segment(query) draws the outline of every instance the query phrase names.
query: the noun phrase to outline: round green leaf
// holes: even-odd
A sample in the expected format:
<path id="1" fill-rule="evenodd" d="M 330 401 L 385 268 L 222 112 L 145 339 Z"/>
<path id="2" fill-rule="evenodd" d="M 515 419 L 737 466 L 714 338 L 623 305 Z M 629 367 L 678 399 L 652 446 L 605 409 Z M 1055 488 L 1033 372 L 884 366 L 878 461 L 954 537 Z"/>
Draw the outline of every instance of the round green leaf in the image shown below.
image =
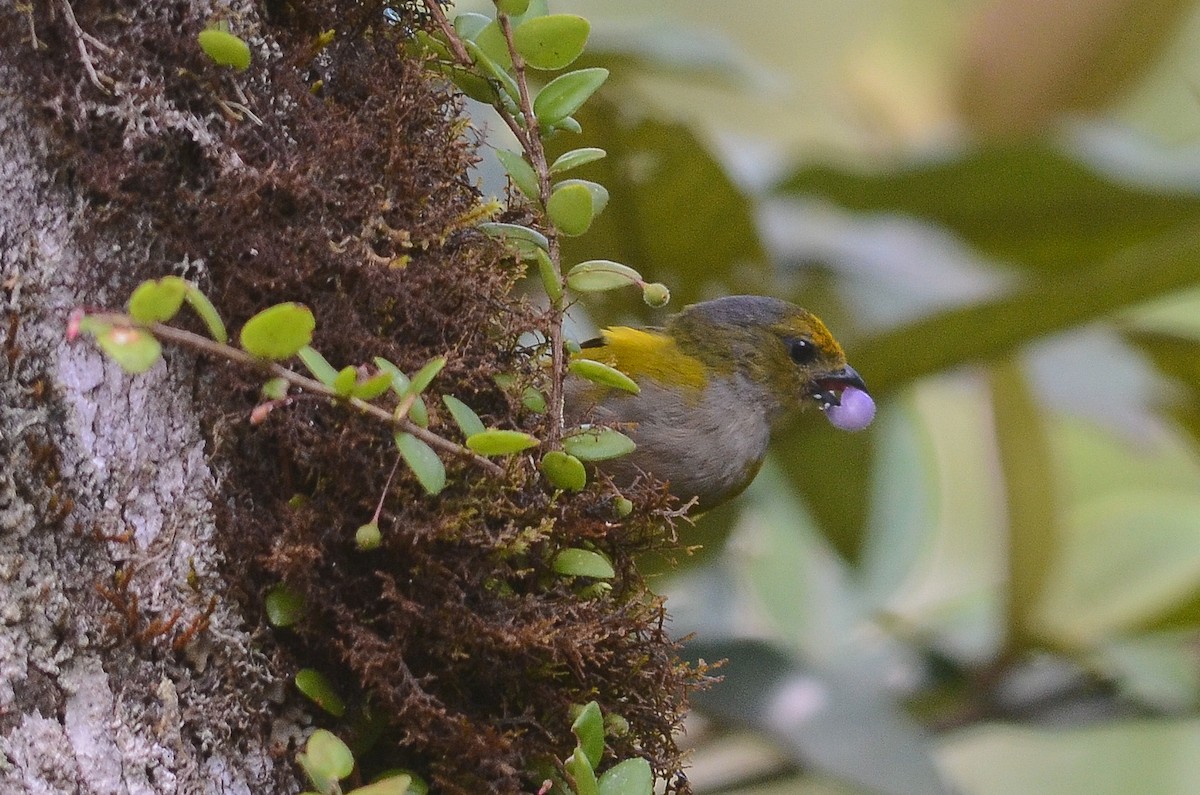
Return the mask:
<path id="1" fill-rule="evenodd" d="M 534 112 L 540 124 L 545 127 L 551 126 L 567 118 L 582 106 L 585 101 L 601 86 L 608 76 L 608 70 L 603 68 L 589 68 L 566 73 L 556 78 L 539 91 L 534 101 Z"/>
<path id="2" fill-rule="evenodd" d="M 345 713 L 345 702 L 336 692 L 330 682 L 320 672 L 310 668 L 305 668 L 297 672 L 294 679 L 297 689 L 308 698 L 327 712 L 336 717 L 342 717 Z"/>
<path id="3" fill-rule="evenodd" d="M 453 28 L 460 38 L 468 40 L 475 40 L 481 31 L 494 21 L 488 16 L 483 14 L 470 12 L 465 12 L 457 15 L 453 21 Z"/>
<path id="4" fill-rule="evenodd" d="M 550 174 L 558 174 L 604 158 L 606 154 L 605 150 L 593 147 L 585 147 L 569 151 L 558 157 L 550 167 Z"/>
<path id="5" fill-rule="evenodd" d="M 627 436 L 611 428 L 595 428 L 588 426 L 582 426 L 563 438 L 563 447 L 566 452 L 584 461 L 595 461 L 606 460 L 625 455 L 636 449 L 636 444 Z"/>
<path id="6" fill-rule="evenodd" d="M 547 252 L 550 244 L 544 235 L 528 227 L 512 224 L 493 222 L 486 222 L 478 225 L 478 229 L 491 237 L 498 238 L 510 247 L 522 259 L 534 258 L 537 248 Z"/>
<path id="7" fill-rule="evenodd" d="M 580 185 L 586 187 L 590 193 L 592 198 L 592 214 L 593 218 L 600 215 L 607 205 L 609 200 L 609 192 L 604 186 L 592 181 L 576 179 L 566 179 L 557 184 L 561 187 Z"/>
<path id="8" fill-rule="evenodd" d="M 481 455 L 494 456 L 510 455 L 538 445 L 539 440 L 529 434 L 513 430 L 499 430 L 493 429 L 473 434 L 466 439 L 466 446 L 473 451 Z"/>
<path id="9" fill-rule="evenodd" d="M 280 628 L 291 626 L 303 617 L 305 612 L 303 597 L 281 582 L 273 587 L 267 594 L 265 600 L 265 608 L 270 625 Z"/>
<path id="10" fill-rule="evenodd" d="M 240 71 L 247 69 L 250 65 L 251 55 L 248 45 L 241 39 L 226 31 L 215 29 L 209 29 L 198 33 L 198 42 L 202 50 L 216 63 L 223 66 L 229 66 Z"/>
<path id="11" fill-rule="evenodd" d="M 494 84 L 482 76 L 471 70 L 454 65 L 437 66 L 436 70 L 448 77 L 452 83 L 468 97 L 484 104 L 492 104 L 499 100 L 500 96 Z"/>
<path id="12" fill-rule="evenodd" d="M 284 303 L 267 308 L 256 314 L 243 326 L 240 336 L 241 346 L 252 355 L 276 361 L 290 358 L 310 343 L 315 326 L 315 319 L 309 308 L 297 303 Z"/>
<path id="13" fill-rule="evenodd" d="M 540 200 L 540 188 L 538 178 L 533 168 L 525 157 L 519 153 L 504 149 L 497 149 L 496 154 L 512 181 L 525 196 L 535 201 Z"/>
<path id="14" fill-rule="evenodd" d="M 593 204 L 592 195 L 586 186 L 579 184 L 555 186 L 547 205 L 547 212 L 552 222 L 563 235 L 576 236 L 583 234 L 590 227 L 593 217 Z"/>
<path id="15" fill-rule="evenodd" d="M 188 287 L 187 282 L 180 277 L 168 276 L 157 280 L 149 280 L 142 283 L 132 293 L 128 305 L 129 314 L 136 320 L 143 323 L 164 322 L 174 317 L 182 306 Z"/>
<path id="16" fill-rule="evenodd" d="M 134 374 L 144 373 L 156 363 L 161 355 L 161 343 L 147 330 L 122 326 L 113 326 L 97 334 L 96 340 L 101 349 L 126 372 Z"/>
<path id="17" fill-rule="evenodd" d="M 488 24 L 482 28 L 473 40 L 482 52 L 498 66 L 506 71 L 512 70 L 512 61 L 507 42 L 497 20 L 489 20 Z"/>
<path id="18" fill-rule="evenodd" d="M 406 432 L 397 432 L 394 437 L 395 443 L 403 458 L 425 490 L 431 495 L 436 495 L 442 491 L 447 483 L 444 466 L 434 450 L 421 440 Z"/>
<path id="19" fill-rule="evenodd" d="M 585 18 L 570 14 L 555 14 L 527 19 L 512 32 L 516 48 L 530 66 L 543 70 L 556 70 L 564 68 L 577 59 L 585 47 L 590 31 L 590 24 Z"/>
<path id="20" fill-rule="evenodd" d="M 566 277 L 567 287 L 580 292 L 597 292 L 644 283 L 639 272 L 628 266 L 608 260 L 588 260 L 571 268 Z"/>
<path id="21" fill-rule="evenodd" d="M 653 795 L 653 773 L 648 761 L 642 758 L 632 758 L 624 760 L 607 771 L 599 779 L 599 795 Z"/>
<path id="22" fill-rule="evenodd" d="M 529 6 L 530 0 L 495 0 L 495 4 L 498 12 L 511 16 L 518 16 L 525 13 Z"/>
<path id="23" fill-rule="evenodd" d="M 410 775 L 404 774 L 397 774 L 351 790 L 347 795 L 412 795 L 412 779 Z"/>
<path id="24" fill-rule="evenodd" d="M 562 551 L 556 555 L 551 567 L 556 573 L 568 576 L 584 576 L 602 579 L 610 579 L 615 576 L 615 572 L 610 561 L 603 555 L 594 551 L 577 548 L 570 548 Z"/>
<path id="25" fill-rule="evenodd" d="M 465 438 L 484 432 L 486 428 L 482 421 L 474 411 L 465 403 L 457 398 L 450 395 L 443 395 L 442 399 Z"/>
<path id="26" fill-rule="evenodd" d="M 547 404 L 545 395 L 539 390 L 532 386 L 528 386 L 523 390 L 521 398 L 523 406 L 531 411 L 541 414 L 547 410 Z"/>
<path id="27" fill-rule="evenodd" d="M 639 394 L 641 390 L 637 383 L 628 376 L 616 369 L 600 362 L 584 358 L 576 358 L 569 363 L 568 368 L 572 373 L 595 383 L 616 388 L 635 394 Z"/>
<path id="28" fill-rule="evenodd" d="M 570 491 L 580 491 L 586 486 L 587 478 L 585 467 L 579 459 L 565 452 L 556 450 L 546 453 L 541 462 L 541 470 L 547 479 L 554 487 Z"/>
<path id="29" fill-rule="evenodd" d="M 614 502 L 614 507 L 616 515 L 620 518 L 624 518 L 628 516 L 632 513 L 634 506 L 632 502 L 627 498 L 623 496 L 618 496 Z"/>
<path id="30" fill-rule="evenodd" d="M 301 764 L 311 776 L 317 775 L 326 781 L 337 781 L 350 775 L 354 767 L 353 755 L 344 742 L 327 730 L 319 729 L 308 740 L 304 752 L 300 754 Z"/>

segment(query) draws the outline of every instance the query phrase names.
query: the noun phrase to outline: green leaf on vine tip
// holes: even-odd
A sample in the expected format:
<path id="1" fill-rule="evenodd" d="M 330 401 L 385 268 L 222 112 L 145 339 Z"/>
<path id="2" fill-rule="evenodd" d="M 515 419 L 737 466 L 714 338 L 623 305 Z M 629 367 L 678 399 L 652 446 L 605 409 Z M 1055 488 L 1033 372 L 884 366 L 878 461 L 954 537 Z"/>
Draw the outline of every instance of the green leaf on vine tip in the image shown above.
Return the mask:
<path id="1" fill-rule="evenodd" d="M 607 69 L 596 67 L 569 72 L 556 78 L 539 91 L 534 101 L 534 112 L 541 126 L 549 127 L 567 118 L 582 106 L 586 101 L 606 80 L 609 73 Z"/>
<path id="2" fill-rule="evenodd" d="M 276 305 L 261 311 L 249 319 L 240 332 L 240 341 L 242 348 L 256 357 L 277 361 L 289 358 L 310 343 L 315 326 L 315 319 L 310 309 L 299 303 L 290 302 Z"/>
<path id="3" fill-rule="evenodd" d="M 576 747 L 571 757 L 565 762 L 564 767 L 571 778 L 574 785 L 575 795 L 598 795 L 598 783 L 592 766 L 584 750 L 580 747 Z"/>
<path id="4" fill-rule="evenodd" d="M 491 237 L 499 239 L 508 246 L 522 259 L 529 259 L 534 257 L 538 249 L 548 251 L 549 243 L 546 237 L 536 230 L 525 226 L 496 222 L 486 222 L 478 225 L 478 229 Z"/>
<path id="5" fill-rule="evenodd" d="M 394 437 L 395 443 L 402 457 L 426 492 L 432 495 L 438 495 L 446 486 L 446 478 L 444 466 L 434 450 L 426 443 L 406 432 L 397 432 Z"/>
<path id="6" fill-rule="evenodd" d="M 345 713 L 345 702 L 337 693 L 328 679 L 315 669 L 305 668 L 297 672 L 294 678 L 295 685 L 300 692 L 324 710 L 336 717 L 342 717 Z"/>
<path id="7" fill-rule="evenodd" d="M 525 196 L 535 201 L 540 201 L 540 188 L 538 178 L 533 168 L 525 157 L 520 153 L 504 149 L 497 149 L 496 154 L 512 181 Z"/>
<path id="8" fill-rule="evenodd" d="M 608 260 L 591 260 L 578 264 L 571 268 L 566 277 L 567 287 L 580 292 L 599 292 L 627 286 L 641 284 L 644 280 L 639 272 L 628 266 Z"/>
<path id="9" fill-rule="evenodd" d="M 567 67 L 582 54 L 590 32 L 590 23 L 583 17 L 571 14 L 554 14 L 529 19 L 521 23 L 513 32 L 514 45 L 529 65 L 539 70 L 557 70 Z"/>
<path id="10" fill-rule="evenodd" d="M 348 397 L 352 394 L 357 381 L 357 369 L 352 365 L 347 365 L 337 373 L 331 387 L 336 394 L 340 397 Z"/>
<path id="11" fill-rule="evenodd" d="M 112 326 L 96 335 L 96 341 L 102 351 L 128 373 L 137 374 L 147 372 L 161 357 L 161 343 L 147 330 L 125 326 Z"/>
<path id="12" fill-rule="evenodd" d="M 549 199 L 546 209 L 550 220 L 561 233 L 568 236 L 577 236 L 583 234 L 590 227 L 593 217 L 593 204 L 591 192 L 582 184 L 556 186 Z"/>
<path id="13" fill-rule="evenodd" d="M 333 388 L 340 373 L 321 354 L 310 346 L 306 345 L 296 352 L 298 357 L 311 374 L 315 378 L 327 387 Z"/>
<path id="14" fill-rule="evenodd" d="M 600 579 L 611 579 L 616 575 L 611 563 L 608 558 L 599 552 L 578 548 L 567 548 L 556 555 L 552 564 L 552 568 L 556 573 L 567 576 L 585 576 Z"/>
<path id="15" fill-rule="evenodd" d="M 602 715 L 599 705 L 596 701 L 591 701 L 581 709 L 572 724 L 571 729 L 577 738 L 579 748 L 583 749 L 593 769 L 600 764 L 604 748 L 604 724 Z"/>
<path id="16" fill-rule="evenodd" d="M 511 17 L 520 15 L 526 13 L 530 4 L 529 0 L 495 0 L 495 4 L 498 12 L 503 13 Z"/>
<path id="17" fill-rule="evenodd" d="M 558 174 L 604 158 L 607 154 L 605 150 L 594 147 L 584 147 L 571 150 L 559 156 L 550 167 L 550 174 Z"/>
<path id="18" fill-rule="evenodd" d="M 653 795 L 653 773 L 650 765 L 646 759 L 638 757 L 624 760 L 611 768 L 600 777 L 598 784 L 599 795 Z"/>
<path id="19" fill-rule="evenodd" d="M 589 180 L 573 179 L 565 179 L 556 184 L 560 187 L 573 186 L 579 185 L 584 187 L 590 192 L 592 199 L 592 218 L 600 215 L 607 205 L 609 200 L 609 192 L 603 185 Z"/>
<path id="20" fill-rule="evenodd" d="M 132 293 L 128 303 L 129 316 L 142 323 L 165 322 L 174 317 L 182 306 L 188 286 L 186 281 L 176 276 L 167 276 L 160 279 L 143 281 Z"/>
<path id="21" fill-rule="evenodd" d="M 448 359 L 444 356 L 432 359 L 421 368 L 412 376 L 410 385 L 406 391 L 409 394 L 421 394 L 431 383 L 446 365 Z"/>
<path id="22" fill-rule="evenodd" d="M 572 359 L 567 368 L 573 373 L 595 383 L 620 389 L 635 394 L 639 394 L 641 390 L 638 384 L 628 376 L 615 368 L 600 362 L 584 358 Z"/>
<path id="23" fill-rule="evenodd" d="M 535 252 L 535 257 L 542 285 L 552 305 L 556 307 L 560 305 L 564 290 L 561 277 L 554 265 L 547 252 L 538 248 Z"/>
<path id="24" fill-rule="evenodd" d="M 279 583 L 266 593 L 265 602 L 265 608 L 268 620 L 271 625 L 280 628 L 292 626 L 305 615 L 305 607 L 303 597 L 283 583 Z"/>
<path id="25" fill-rule="evenodd" d="M 363 381 L 357 382 L 352 391 L 352 396 L 364 400 L 375 400 L 390 388 L 392 379 L 390 373 L 381 372 Z"/>
<path id="26" fill-rule="evenodd" d="M 245 41 L 227 31 L 215 29 L 208 29 L 199 33 L 197 39 L 201 48 L 209 58 L 219 65 L 231 67 L 239 71 L 243 71 L 249 67 L 251 60 L 251 52 Z"/>
<path id="27" fill-rule="evenodd" d="M 636 449 L 636 444 L 627 436 L 611 428 L 593 427 L 584 425 L 568 433 L 562 440 L 564 451 L 584 461 L 597 461 L 606 460 L 626 455 Z"/>
<path id="28" fill-rule="evenodd" d="M 542 472 L 553 487 L 569 491 L 580 491 L 587 485 L 587 476 L 585 467 L 578 458 L 562 451 L 555 450 L 547 453 L 542 459 L 540 466 Z"/>
<path id="29" fill-rule="evenodd" d="M 354 759 L 349 747 L 333 733 L 323 729 L 318 729 L 310 737 L 303 752 L 297 755 L 297 760 L 317 789 L 324 793 L 335 791 L 336 782 L 350 775 L 354 767 Z"/>
<path id="30" fill-rule="evenodd" d="M 228 343 L 228 332 L 214 305 L 198 288 L 189 284 L 185 294 L 185 300 L 192 308 L 205 325 L 211 337 L 216 341 L 223 344 Z"/>
<path id="31" fill-rule="evenodd" d="M 486 427 L 474 410 L 460 399 L 450 395 L 443 395 L 442 399 L 465 438 L 485 431 Z"/>
<path id="32" fill-rule="evenodd" d="M 536 437 L 519 431 L 500 429 L 490 429 L 470 435 L 466 440 L 466 446 L 475 453 L 487 456 L 497 456 L 510 455 L 538 445 L 539 441 Z"/>
<path id="33" fill-rule="evenodd" d="M 482 30 L 494 21 L 491 18 L 483 14 L 468 12 L 457 14 L 452 23 L 455 31 L 461 39 L 474 41 Z"/>
<path id="34" fill-rule="evenodd" d="M 409 774 L 397 774 L 376 781 L 349 791 L 346 795 L 415 795 L 412 787 L 413 779 Z"/>

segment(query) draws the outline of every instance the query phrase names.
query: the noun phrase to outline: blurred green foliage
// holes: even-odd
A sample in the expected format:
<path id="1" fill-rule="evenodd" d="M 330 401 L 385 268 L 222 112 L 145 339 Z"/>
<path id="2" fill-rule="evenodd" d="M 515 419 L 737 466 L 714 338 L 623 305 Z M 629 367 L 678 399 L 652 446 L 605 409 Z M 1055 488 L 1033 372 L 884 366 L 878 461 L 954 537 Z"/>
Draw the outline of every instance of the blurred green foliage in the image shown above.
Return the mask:
<path id="1" fill-rule="evenodd" d="M 688 648 L 697 657 L 728 660 L 724 681 L 699 698 L 693 787 L 702 792 L 1192 793 L 1200 791 L 1200 179 L 1200 102 L 1195 93 L 1200 16 L 1192 3 L 1055 4 L 1004 0 L 879 2 L 858 4 L 761 2 L 733 15 L 719 3 L 562 4 L 594 22 L 589 65 L 609 67 L 613 76 L 583 117 L 584 136 L 560 134 L 553 153 L 595 145 L 609 154 L 578 172 L 609 187 L 610 204 L 587 235 L 566 241 L 564 264 L 610 255 L 671 287 L 674 308 L 719 294 L 757 291 L 795 300 L 827 319 L 882 406 L 873 429 L 857 436 L 837 432 L 816 416 L 801 418 L 778 434 L 771 461 L 744 498 L 705 517 L 684 541 L 706 545 L 663 579 L 678 634 L 697 633 Z M 664 317 L 622 294 L 590 306 L 595 324 Z M 1150 20 L 1159 20 L 1153 37 L 1133 38 Z"/>

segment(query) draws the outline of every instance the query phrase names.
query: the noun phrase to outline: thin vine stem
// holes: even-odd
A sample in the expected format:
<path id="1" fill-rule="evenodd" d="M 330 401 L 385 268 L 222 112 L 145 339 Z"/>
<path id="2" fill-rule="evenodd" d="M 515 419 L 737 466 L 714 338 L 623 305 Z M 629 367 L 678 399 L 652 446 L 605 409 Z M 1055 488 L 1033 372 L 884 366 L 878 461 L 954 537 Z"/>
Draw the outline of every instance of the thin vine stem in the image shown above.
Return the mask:
<path id="1" fill-rule="evenodd" d="M 143 324 L 126 315 L 116 313 L 87 315 L 91 319 L 110 324 L 144 329 L 160 339 L 219 358 L 265 372 L 307 392 L 324 396 L 347 404 L 365 414 L 412 435 L 434 448 L 450 454 L 467 458 L 492 475 L 499 476 L 505 474 L 502 467 L 462 446 L 418 425 L 406 417 L 397 417 L 390 411 L 359 398 L 342 396 L 320 381 L 303 375 L 276 363 L 264 360 L 240 349 L 183 329 L 160 323 Z"/>

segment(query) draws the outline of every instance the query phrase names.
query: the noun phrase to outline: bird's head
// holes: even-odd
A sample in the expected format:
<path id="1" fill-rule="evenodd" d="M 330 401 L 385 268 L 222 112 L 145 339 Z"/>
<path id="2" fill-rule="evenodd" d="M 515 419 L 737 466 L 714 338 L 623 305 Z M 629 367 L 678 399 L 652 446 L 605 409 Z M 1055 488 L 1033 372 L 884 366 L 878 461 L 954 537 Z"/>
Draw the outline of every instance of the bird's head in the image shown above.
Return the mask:
<path id="1" fill-rule="evenodd" d="M 874 415 L 874 405 L 859 374 L 847 362 L 844 352 L 822 321 L 809 311 L 777 299 L 759 296 L 732 296 L 689 306 L 668 321 L 665 331 L 683 351 L 702 362 L 707 372 L 719 376 L 741 375 L 754 386 L 769 415 L 776 416 L 788 410 L 815 406 L 824 411 L 834 426 L 852 431 L 867 427 Z"/>

